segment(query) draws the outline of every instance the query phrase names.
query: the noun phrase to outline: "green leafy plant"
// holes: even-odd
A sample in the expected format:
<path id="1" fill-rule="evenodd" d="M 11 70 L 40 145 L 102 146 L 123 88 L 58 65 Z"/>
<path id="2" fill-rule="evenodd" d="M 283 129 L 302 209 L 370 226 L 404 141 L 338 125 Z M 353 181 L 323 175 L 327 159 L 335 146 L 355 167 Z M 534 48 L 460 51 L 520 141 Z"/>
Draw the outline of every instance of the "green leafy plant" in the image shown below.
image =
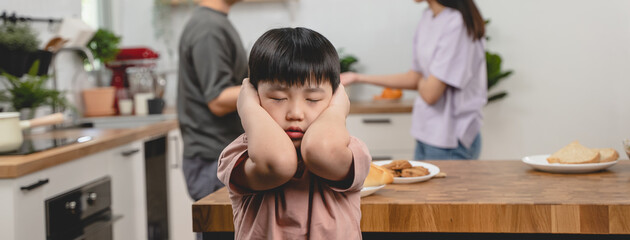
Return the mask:
<path id="1" fill-rule="evenodd" d="M 39 67 L 39 61 L 35 61 L 27 74 L 20 78 L 4 72 L 1 74 L 4 78 L 3 82 L 5 89 L 0 91 L 0 102 L 8 102 L 14 111 L 19 111 L 22 109 L 29 108 L 34 110 L 39 107 L 46 106 L 51 106 L 63 109 L 67 107 L 71 107 L 67 100 L 62 92 L 52 89 L 45 88 L 46 83 L 49 78 L 47 75 L 41 76 L 37 76 L 37 70 Z M 35 113 L 35 111 L 31 111 L 31 115 Z"/>
<path id="2" fill-rule="evenodd" d="M 511 70 L 502 71 L 502 58 L 498 53 L 494 53 L 487 51 L 486 52 L 487 78 L 487 82 L 488 98 L 487 102 L 490 103 L 504 98 L 509 94 L 505 91 L 500 91 L 496 93 L 490 93 L 490 90 L 496 86 L 496 85 L 514 72 Z M 486 20 L 485 23 L 487 26 L 490 22 L 490 20 Z M 485 38 L 489 41 L 489 36 Z"/>
<path id="3" fill-rule="evenodd" d="M 108 30 L 104 29 L 99 29 L 88 43 L 87 46 L 93 53 L 95 59 L 97 59 L 102 63 L 106 63 L 115 59 L 120 50 L 118 46 L 122 37 L 117 36 L 112 32 Z"/>
<path id="4" fill-rule="evenodd" d="M 357 70 L 352 67 L 355 63 L 357 63 L 359 59 L 352 55 L 346 54 L 343 51 L 343 49 L 339 49 L 341 50 L 338 50 L 340 62 L 340 71 L 341 73 L 350 71 L 354 72 Z"/>
<path id="5" fill-rule="evenodd" d="M 28 24 L 22 23 L 6 23 L 0 26 L 0 46 L 4 48 L 9 51 L 15 51 L 32 52 L 36 51 L 39 44 L 39 41 L 34 31 Z"/>
<path id="6" fill-rule="evenodd" d="M 488 103 L 501 99 L 507 96 L 507 91 L 501 91 L 494 93 L 490 93 L 490 90 L 494 87 L 501 81 L 513 73 L 513 71 L 511 70 L 504 71 L 501 69 L 502 59 L 500 55 L 486 51 L 487 75 L 488 80 L 487 84 L 488 92 Z"/>

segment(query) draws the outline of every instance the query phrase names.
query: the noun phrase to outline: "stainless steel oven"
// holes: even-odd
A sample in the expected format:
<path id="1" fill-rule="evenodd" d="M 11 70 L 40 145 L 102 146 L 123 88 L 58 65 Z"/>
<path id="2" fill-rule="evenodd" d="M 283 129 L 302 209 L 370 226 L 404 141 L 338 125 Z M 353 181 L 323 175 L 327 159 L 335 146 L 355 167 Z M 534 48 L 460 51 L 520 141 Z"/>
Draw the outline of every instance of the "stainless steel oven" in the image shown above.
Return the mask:
<path id="1" fill-rule="evenodd" d="M 112 225 L 114 221 L 120 218 L 112 216 L 111 203 L 111 181 L 110 177 L 105 177 L 80 187 L 51 198 L 45 201 L 47 238 L 49 240 L 67 239 L 78 240 L 111 240 L 113 235 L 112 230 Z"/>

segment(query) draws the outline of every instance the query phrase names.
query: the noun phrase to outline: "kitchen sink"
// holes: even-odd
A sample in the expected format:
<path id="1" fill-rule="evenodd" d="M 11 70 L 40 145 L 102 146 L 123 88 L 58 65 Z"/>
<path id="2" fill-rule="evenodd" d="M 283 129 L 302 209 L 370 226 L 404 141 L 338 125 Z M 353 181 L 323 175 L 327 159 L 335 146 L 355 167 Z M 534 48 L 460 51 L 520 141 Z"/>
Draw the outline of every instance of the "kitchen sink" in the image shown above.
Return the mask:
<path id="1" fill-rule="evenodd" d="M 105 129 L 122 128 L 133 128 L 145 126 L 151 124 L 160 122 L 168 120 L 176 119 L 176 114 L 154 114 L 156 115 L 134 116 L 117 116 L 97 117 L 81 118 L 77 120 L 77 124 L 85 126 L 89 126 L 95 128 Z"/>

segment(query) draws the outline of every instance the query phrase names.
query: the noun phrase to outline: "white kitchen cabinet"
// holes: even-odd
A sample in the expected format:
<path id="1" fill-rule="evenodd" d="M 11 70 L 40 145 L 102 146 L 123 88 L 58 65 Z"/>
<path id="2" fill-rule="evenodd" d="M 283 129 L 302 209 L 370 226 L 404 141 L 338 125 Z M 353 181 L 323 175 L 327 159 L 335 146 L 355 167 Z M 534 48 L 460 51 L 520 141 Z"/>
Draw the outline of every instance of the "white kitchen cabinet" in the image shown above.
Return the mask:
<path id="1" fill-rule="evenodd" d="M 0 223 L 0 239 L 46 239 L 46 225 L 45 200 L 56 196 L 108 175 L 109 152 L 105 151 L 65 163 L 14 179 L 0 179 Z M 22 190 L 23 187 L 35 186 L 41 181 L 40 185 L 30 190 Z"/>
<path id="2" fill-rule="evenodd" d="M 411 113 L 381 113 L 377 114 L 350 114 L 347 119 L 346 123 L 349 133 L 354 136 L 365 142 L 374 160 L 395 159 L 413 159 L 413 155 L 415 146 L 415 140 L 410 136 L 411 118 Z"/>
<path id="3" fill-rule="evenodd" d="M 14 240 L 29 239 L 46 239 L 46 222 L 45 201 L 99 179 L 107 176 L 111 177 L 112 210 L 114 216 L 123 216 L 113 225 L 114 239 L 146 239 L 146 201 L 144 187 L 144 165 L 142 142 L 137 141 L 130 144 L 97 153 L 48 168 L 18 178 L 8 179 L 0 179 L 0 232 L 0 239 Z M 28 186 L 37 186 L 30 190 L 20 189 Z"/>
<path id="4" fill-rule="evenodd" d="M 109 151 L 110 157 L 110 173 L 112 184 L 112 209 L 114 217 L 121 216 L 113 225 L 113 235 L 115 240 L 136 239 L 147 239 L 147 220 L 145 172 L 144 149 L 143 141 L 136 141 L 121 147 L 116 148 Z"/>
<path id="5" fill-rule="evenodd" d="M 192 240 L 196 238 L 195 234 L 192 230 L 192 208 L 193 200 L 189 197 L 185 180 L 182 169 L 183 143 L 179 129 L 169 131 L 167 138 L 167 151 L 168 197 L 169 235 L 169 239 L 176 240 Z"/>

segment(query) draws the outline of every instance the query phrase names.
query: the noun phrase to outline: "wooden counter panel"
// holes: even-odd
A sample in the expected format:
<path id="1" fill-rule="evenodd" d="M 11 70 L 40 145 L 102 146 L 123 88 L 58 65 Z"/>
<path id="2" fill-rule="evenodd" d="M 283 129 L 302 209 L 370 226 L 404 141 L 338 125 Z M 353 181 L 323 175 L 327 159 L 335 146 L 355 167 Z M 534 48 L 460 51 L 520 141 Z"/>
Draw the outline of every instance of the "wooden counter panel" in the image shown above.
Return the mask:
<path id="1" fill-rule="evenodd" d="M 413 107 L 414 99 L 405 99 L 403 100 L 396 100 L 388 101 L 390 100 L 372 101 L 355 101 L 351 102 L 350 110 L 350 114 L 359 114 L 382 113 L 411 113 Z"/>
<path id="2" fill-rule="evenodd" d="M 630 234 L 630 161 L 624 160 L 602 172 L 583 174 L 556 174 L 535 171 L 520 161 L 427 161 L 436 165 L 449 175 L 445 178 L 435 178 L 426 182 L 411 184 L 395 184 L 389 185 L 370 196 L 362 198 L 361 207 L 362 214 L 361 227 L 363 232 L 454 232 L 509 233 Z M 193 206 L 193 231 L 221 232 L 233 231 L 231 205 L 226 187 L 196 202 Z"/>
<path id="3" fill-rule="evenodd" d="M 15 178 L 44 169 L 51 167 L 89 155 L 130 143 L 137 140 L 148 138 L 165 134 L 169 131 L 177 128 L 178 124 L 176 120 L 171 120 L 132 129 L 73 129 L 61 130 L 28 136 L 34 138 L 72 137 L 91 136 L 92 140 L 82 143 L 77 143 L 27 155 L 16 155 L 0 156 L 0 178 Z"/>

